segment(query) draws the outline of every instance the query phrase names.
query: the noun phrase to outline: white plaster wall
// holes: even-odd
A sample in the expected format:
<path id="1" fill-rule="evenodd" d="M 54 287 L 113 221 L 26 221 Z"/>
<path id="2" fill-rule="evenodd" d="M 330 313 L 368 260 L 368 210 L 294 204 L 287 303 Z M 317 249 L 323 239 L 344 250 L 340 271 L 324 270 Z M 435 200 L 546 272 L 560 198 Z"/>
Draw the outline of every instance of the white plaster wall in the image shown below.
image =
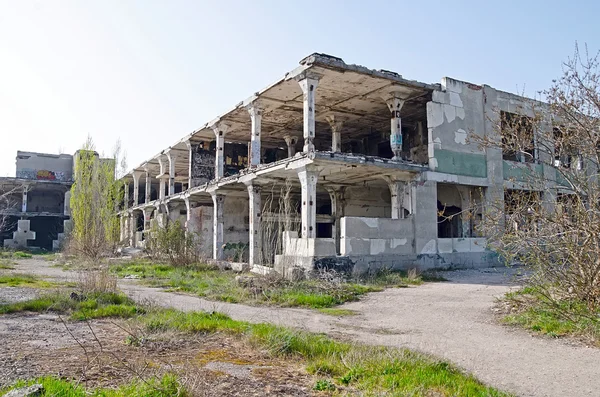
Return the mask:
<path id="1" fill-rule="evenodd" d="M 247 198 L 226 196 L 224 204 L 224 242 L 225 244 L 229 242 L 234 243 L 240 242 L 245 243 L 249 243 L 249 202 Z"/>
<path id="2" fill-rule="evenodd" d="M 397 219 L 377 218 L 355 217 L 343 217 L 341 220 L 341 242 L 340 247 L 342 255 L 370 255 L 393 254 L 406 254 L 413 253 L 413 226 L 412 219 Z"/>
<path id="3" fill-rule="evenodd" d="M 344 215 L 352 217 L 372 217 L 387 218 L 391 217 L 391 195 L 388 187 L 369 186 L 363 187 L 351 187 L 346 190 L 345 197 L 345 204 Z"/>

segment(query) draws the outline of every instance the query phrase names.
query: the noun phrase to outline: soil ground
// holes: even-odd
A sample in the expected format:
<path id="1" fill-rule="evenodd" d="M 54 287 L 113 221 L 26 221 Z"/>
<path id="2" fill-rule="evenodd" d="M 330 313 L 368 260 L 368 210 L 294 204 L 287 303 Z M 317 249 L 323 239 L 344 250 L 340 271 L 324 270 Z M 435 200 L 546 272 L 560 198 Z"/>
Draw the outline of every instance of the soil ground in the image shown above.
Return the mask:
<path id="1" fill-rule="evenodd" d="M 311 310 L 252 306 L 209 301 L 193 296 L 168 292 L 143 286 L 132 280 L 124 280 L 119 283 L 120 288 L 135 299 L 152 301 L 156 304 L 186 311 L 203 310 L 224 312 L 235 319 L 253 322 L 269 322 L 316 332 L 323 332 L 336 337 L 372 344 L 411 348 L 446 359 L 460 366 L 486 383 L 503 390 L 512 392 L 520 396 L 597 396 L 600 389 L 600 350 L 568 339 L 554 339 L 538 337 L 523 330 L 498 324 L 494 308 L 498 297 L 520 284 L 519 269 L 500 268 L 443 272 L 449 282 L 427 283 L 419 287 L 388 289 L 379 293 L 372 293 L 359 301 L 339 306 L 354 311 L 358 315 L 345 317 L 332 317 Z M 49 262 L 37 259 L 19 260 L 14 271 L 37 274 L 60 280 L 72 281 L 76 275 L 51 266 Z"/>
<path id="2" fill-rule="evenodd" d="M 139 376 L 143 377 L 160 376 L 169 370 L 177 373 L 182 381 L 195 396 L 310 396 L 318 393 L 311 391 L 317 379 L 306 373 L 301 363 L 274 359 L 265 352 L 259 351 L 237 338 L 221 334 L 192 336 L 174 333 L 153 335 L 140 346 L 127 345 L 125 341 L 130 334 L 129 323 L 125 321 L 97 320 L 89 322 L 63 322 L 58 315 L 51 314 L 13 314 L 0 317 L 0 380 L 0 387 L 9 385 L 17 379 L 27 379 L 45 375 L 51 375 L 75 379 L 90 387 L 110 387 L 129 382 Z"/>

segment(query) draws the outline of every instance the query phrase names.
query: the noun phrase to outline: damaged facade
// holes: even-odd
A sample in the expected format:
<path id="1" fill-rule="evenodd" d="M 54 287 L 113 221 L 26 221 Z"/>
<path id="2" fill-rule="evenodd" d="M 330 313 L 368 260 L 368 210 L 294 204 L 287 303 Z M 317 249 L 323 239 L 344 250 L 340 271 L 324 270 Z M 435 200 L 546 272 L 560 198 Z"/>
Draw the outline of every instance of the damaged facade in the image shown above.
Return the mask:
<path id="1" fill-rule="evenodd" d="M 74 162 L 82 151 L 77 151 L 75 155 L 63 154 L 53 154 L 17 151 L 15 177 L 0 177 L 0 247 L 15 249 L 29 248 L 34 249 L 55 250 L 59 249 L 72 228 L 70 206 L 71 188 L 74 182 Z M 101 162 L 107 161 L 112 163 L 113 159 L 101 159 L 97 152 L 93 152 L 94 158 Z"/>
<path id="2" fill-rule="evenodd" d="M 526 99 L 481 85 L 443 78 L 440 84 L 427 84 L 405 79 L 397 73 L 348 64 L 332 56 L 312 54 L 281 79 L 136 167 L 123 179 L 126 188 L 121 217 L 121 237 L 127 244 L 141 248 L 153 221 L 160 225 L 180 219 L 189 232 L 198 232 L 204 252 L 215 260 L 231 259 L 240 255 L 227 247 L 248 244 L 244 258 L 255 272 L 274 270 L 287 275 L 294 269 L 311 270 L 322 267 L 338 267 L 359 272 L 381 267 L 412 268 L 488 266 L 498 260 L 495 254 L 486 248 L 486 237 L 478 234 L 477 225 L 485 214 L 486 203 L 503 204 L 505 188 L 516 189 L 514 176 L 520 171 L 518 162 L 504 159 L 500 150 L 483 148 L 469 137 L 473 134 L 483 137 L 497 134 L 494 125 L 499 110 L 518 114 Z"/>
<path id="3" fill-rule="evenodd" d="M 58 248 L 70 226 L 69 202 L 69 192 L 73 182 L 73 156 L 66 154 L 52 154 L 18 151 L 16 159 L 16 177 L 0 177 L 0 195 L 4 198 L 0 204 L 0 239 L 4 247 L 17 249 L 24 248 L 37 248 L 49 250 Z"/>

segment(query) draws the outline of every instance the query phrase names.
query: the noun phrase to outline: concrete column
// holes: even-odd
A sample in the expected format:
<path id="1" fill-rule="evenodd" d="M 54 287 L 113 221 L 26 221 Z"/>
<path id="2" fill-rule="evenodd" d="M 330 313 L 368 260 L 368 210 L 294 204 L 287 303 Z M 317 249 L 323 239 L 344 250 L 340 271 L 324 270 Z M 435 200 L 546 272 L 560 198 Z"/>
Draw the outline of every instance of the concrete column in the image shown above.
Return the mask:
<path id="1" fill-rule="evenodd" d="M 249 156 L 249 164 L 250 168 L 260 165 L 261 159 L 261 133 L 262 111 L 258 104 L 252 104 L 248 109 L 251 119 L 251 136 Z"/>
<path id="2" fill-rule="evenodd" d="M 319 170 L 313 167 L 307 166 L 298 169 L 298 175 L 301 185 L 301 213 L 302 231 L 301 229 L 302 238 L 316 238 L 316 199 L 317 185 Z"/>
<path id="3" fill-rule="evenodd" d="M 25 213 L 26 211 L 27 213 L 28 192 L 28 185 L 24 185 L 23 187 L 22 198 L 22 207 L 21 212 Z"/>
<path id="4" fill-rule="evenodd" d="M 405 100 L 394 94 L 392 94 L 392 97 L 386 100 L 386 102 L 391 113 L 391 120 L 390 143 L 391 149 L 394 154 L 392 160 L 401 160 L 402 144 L 401 118 L 400 111 L 405 101 Z"/>
<path id="5" fill-rule="evenodd" d="M 434 181 L 420 181 L 412 183 L 411 190 L 411 196 L 413 228 L 415 239 L 415 250 L 417 255 L 424 254 L 437 254 L 437 183 Z"/>
<path id="6" fill-rule="evenodd" d="M 290 135 L 286 135 L 285 134 L 284 139 L 286 143 L 288 151 L 288 158 L 292 158 L 296 154 L 296 150 L 295 146 L 297 141 L 297 138 Z"/>
<path id="7" fill-rule="evenodd" d="M 471 187 L 465 186 L 456 186 L 460 196 L 461 202 L 461 206 L 462 214 L 461 212 L 462 232 L 462 237 L 472 237 L 470 232 L 471 228 L 472 219 L 472 215 L 474 212 L 473 204 L 471 195 L 472 191 Z"/>
<path id="8" fill-rule="evenodd" d="M 134 179 L 133 204 L 134 207 L 138 205 L 139 203 L 139 182 L 142 175 L 142 171 L 134 171 L 132 174 Z"/>
<path id="9" fill-rule="evenodd" d="M 247 188 L 249 196 L 249 263 L 250 267 L 261 264 L 262 237 L 261 234 L 261 214 L 262 210 L 261 195 L 261 187 L 255 184 L 248 184 Z"/>
<path id="10" fill-rule="evenodd" d="M 147 207 L 143 209 L 144 219 L 144 232 L 146 232 L 150 230 L 151 226 L 151 220 L 152 214 L 156 208 L 152 207 Z"/>
<path id="11" fill-rule="evenodd" d="M 185 225 L 186 232 L 190 231 L 189 230 L 189 224 L 191 217 L 191 203 L 189 197 L 185 197 L 184 200 L 186 208 L 186 219 L 184 227 Z"/>
<path id="12" fill-rule="evenodd" d="M 189 140 L 185 142 L 188 149 L 189 154 L 188 163 L 188 189 L 194 187 L 193 176 L 192 178 L 193 172 L 193 149 L 194 149 L 192 144 Z"/>
<path id="13" fill-rule="evenodd" d="M 129 244 L 131 247 L 135 247 L 135 234 L 137 230 L 137 220 L 133 212 L 129 212 L 129 228 L 128 233 Z"/>
<path id="14" fill-rule="evenodd" d="M 326 116 L 327 123 L 329 123 L 332 131 L 332 146 L 331 150 L 335 153 L 341 153 L 341 130 L 343 126 L 345 119 L 340 116 L 334 114 Z"/>
<path id="15" fill-rule="evenodd" d="M 303 93 L 303 120 L 304 128 L 303 126 L 304 143 L 303 152 L 314 152 L 315 149 L 313 140 L 315 136 L 315 102 L 316 90 L 319 81 L 316 76 L 304 76 L 298 81 Z"/>
<path id="16" fill-rule="evenodd" d="M 388 186 L 390 190 L 391 196 L 391 219 L 405 219 L 405 209 L 411 209 L 410 204 L 405 202 L 407 197 L 407 191 L 409 188 L 406 182 L 404 181 L 388 180 Z"/>
<path id="17" fill-rule="evenodd" d="M 65 191 L 64 200 L 64 215 L 66 216 L 70 216 L 71 214 L 71 205 L 70 207 L 71 192 L 69 189 L 66 193 Z"/>
<path id="18" fill-rule="evenodd" d="M 169 196 L 175 194 L 175 169 L 177 154 L 171 150 L 169 150 L 166 154 L 169 164 L 169 188 L 168 192 Z"/>
<path id="19" fill-rule="evenodd" d="M 146 204 L 150 202 L 151 200 L 151 181 L 152 181 L 150 173 L 148 169 L 146 167 L 145 172 L 145 198 L 144 203 Z"/>
<path id="20" fill-rule="evenodd" d="M 327 188 L 330 197 L 331 203 L 332 216 L 334 219 L 334 225 L 332 229 L 332 237 L 334 238 L 336 245 L 336 253 L 339 255 L 341 252 L 341 223 L 340 219 L 346 215 L 344 215 L 345 205 L 345 187 L 338 187 L 334 188 Z"/>
<path id="21" fill-rule="evenodd" d="M 216 193 L 217 192 L 211 192 L 214 207 L 213 220 L 213 259 L 222 261 L 223 257 L 224 232 L 223 227 L 223 213 L 224 207 L 225 195 Z"/>
<path id="22" fill-rule="evenodd" d="M 126 183 L 124 183 L 124 210 L 127 210 L 129 207 L 129 185 L 126 181 Z"/>
<path id="23" fill-rule="evenodd" d="M 166 178 L 165 176 L 161 176 L 159 180 L 159 199 L 162 200 L 165 198 L 165 194 Z"/>
<path id="24" fill-rule="evenodd" d="M 222 123 L 218 123 L 212 126 L 216 138 L 215 169 L 215 179 L 218 180 L 224 177 L 224 143 L 225 135 L 229 127 L 227 124 Z"/>
<path id="25" fill-rule="evenodd" d="M 126 219 L 124 215 L 122 213 L 119 218 L 120 224 L 120 236 L 119 241 L 122 242 L 125 240 L 126 230 Z"/>

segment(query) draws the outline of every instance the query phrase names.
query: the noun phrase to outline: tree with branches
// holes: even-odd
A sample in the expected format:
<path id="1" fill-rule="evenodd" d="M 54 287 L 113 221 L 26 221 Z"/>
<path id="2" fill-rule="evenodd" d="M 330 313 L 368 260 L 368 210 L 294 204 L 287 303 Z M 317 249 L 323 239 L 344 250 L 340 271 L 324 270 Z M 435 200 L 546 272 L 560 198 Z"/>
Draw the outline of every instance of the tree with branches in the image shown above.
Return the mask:
<path id="1" fill-rule="evenodd" d="M 517 184 L 521 187 L 505 192 L 503 200 L 488 206 L 481 227 L 497 252 L 510 262 L 518 261 L 530 267 L 533 272 L 531 282 L 546 301 L 558 307 L 581 304 L 594 311 L 600 310 L 600 186 L 598 176 L 600 168 L 600 78 L 599 55 L 591 56 L 586 49 L 582 52 L 577 45 L 573 56 L 564 63 L 562 76 L 554 81 L 549 89 L 544 92 L 545 102 L 531 101 L 525 104 L 519 116 L 498 112 L 495 118 L 496 136 L 481 139 L 482 146 L 501 149 L 505 159 L 520 160 L 523 177 Z"/>

